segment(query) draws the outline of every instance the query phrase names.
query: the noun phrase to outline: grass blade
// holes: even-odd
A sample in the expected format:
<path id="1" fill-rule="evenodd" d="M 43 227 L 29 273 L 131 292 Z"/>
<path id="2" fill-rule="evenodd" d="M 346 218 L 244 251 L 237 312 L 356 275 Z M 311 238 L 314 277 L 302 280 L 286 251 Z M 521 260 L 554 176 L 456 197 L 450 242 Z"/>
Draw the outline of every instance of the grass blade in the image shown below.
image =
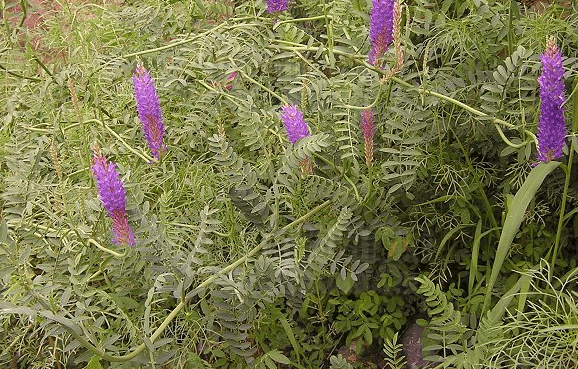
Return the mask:
<path id="1" fill-rule="evenodd" d="M 521 187 L 516 194 L 506 216 L 499 242 L 487 287 L 483 308 L 483 312 L 487 311 L 488 305 L 490 301 L 492 290 L 497 279 L 501 268 L 510 248 L 512 241 L 517 233 L 525 214 L 527 207 L 542 183 L 545 177 L 561 164 L 559 162 L 553 161 L 548 163 L 542 163 L 533 168 Z"/>

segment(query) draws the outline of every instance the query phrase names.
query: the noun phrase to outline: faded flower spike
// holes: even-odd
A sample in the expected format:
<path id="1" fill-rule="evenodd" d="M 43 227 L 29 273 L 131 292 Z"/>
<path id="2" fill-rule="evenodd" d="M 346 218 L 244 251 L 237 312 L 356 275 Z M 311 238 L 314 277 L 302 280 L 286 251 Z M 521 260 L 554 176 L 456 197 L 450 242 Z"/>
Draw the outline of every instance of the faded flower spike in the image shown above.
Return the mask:
<path id="1" fill-rule="evenodd" d="M 105 157 L 96 148 L 92 168 L 92 172 L 96 181 L 99 197 L 103 205 L 113 222 L 113 242 L 119 245 L 135 246 L 134 234 L 128 223 L 126 212 L 126 191 L 123 184 L 120 180 L 113 162 L 108 163 Z"/>
<path id="2" fill-rule="evenodd" d="M 145 137 L 148 143 L 154 158 L 158 160 L 161 153 L 165 151 L 166 147 L 163 142 L 165 127 L 162 121 L 159 99 L 151 78 L 147 70 L 139 63 L 134 72 L 133 77 L 135 97 L 139 117 Z"/>
<path id="3" fill-rule="evenodd" d="M 308 126 L 303 117 L 303 113 L 297 109 L 296 105 L 286 105 L 282 107 L 281 117 L 285 126 L 287 133 L 288 138 L 291 143 L 294 144 L 301 138 L 304 137 L 309 136 L 309 131 Z"/>
<path id="4" fill-rule="evenodd" d="M 374 147 L 373 138 L 374 134 L 373 113 L 371 108 L 362 110 L 362 121 L 361 125 L 364 137 L 365 147 L 366 164 L 369 168 L 372 164 Z"/>
<path id="5" fill-rule="evenodd" d="M 394 7 L 395 0 L 372 0 L 373 6 L 370 18 L 370 25 L 369 36 L 371 44 L 371 47 L 368 58 L 370 64 L 375 65 L 376 60 L 384 55 L 393 39 L 393 29 Z"/>
<path id="6" fill-rule="evenodd" d="M 224 88 L 229 91 L 232 90 L 232 84 L 238 73 L 237 71 L 234 71 L 227 76 Z"/>
<path id="7" fill-rule="evenodd" d="M 540 87 L 541 111 L 538 126 L 538 147 L 537 158 L 542 162 L 546 163 L 552 160 L 563 156 L 562 151 L 566 134 L 566 129 L 562 105 L 565 99 L 562 59 L 561 53 L 558 49 L 554 37 L 548 39 L 545 53 L 540 56 L 542 65 L 542 73 L 538 80 Z"/>
<path id="8" fill-rule="evenodd" d="M 288 0 L 268 0 L 266 1 L 267 5 L 267 11 L 270 13 L 281 12 L 287 9 L 288 7 Z"/>

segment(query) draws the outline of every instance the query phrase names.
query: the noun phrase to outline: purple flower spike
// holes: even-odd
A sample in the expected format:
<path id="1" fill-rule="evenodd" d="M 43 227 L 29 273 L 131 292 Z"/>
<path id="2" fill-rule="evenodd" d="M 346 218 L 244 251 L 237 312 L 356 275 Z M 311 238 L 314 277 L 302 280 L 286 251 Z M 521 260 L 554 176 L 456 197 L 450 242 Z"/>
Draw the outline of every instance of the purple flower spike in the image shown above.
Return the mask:
<path id="1" fill-rule="evenodd" d="M 370 27 L 369 36 L 371 44 L 371 48 L 368 57 L 370 64 L 375 65 L 376 60 L 384 55 L 393 39 L 393 26 L 394 6 L 395 0 L 372 0 L 373 4 L 370 19 Z"/>
<path id="2" fill-rule="evenodd" d="M 373 139 L 374 134 L 373 113 L 371 108 L 362 110 L 362 122 L 361 124 L 364 137 L 365 147 L 366 163 L 368 167 L 372 165 L 373 157 L 374 146 Z"/>
<path id="3" fill-rule="evenodd" d="M 96 181 L 100 200 L 113 222 L 113 242 L 120 245 L 135 246 L 134 234 L 128 223 L 126 212 L 126 191 L 123 184 L 120 180 L 113 162 L 108 163 L 105 157 L 101 155 L 97 149 L 93 160 L 92 171 Z"/>
<path id="4" fill-rule="evenodd" d="M 304 137 L 309 136 L 309 131 L 308 126 L 303 117 L 303 113 L 297 109 L 296 105 L 286 105 L 282 107 L 281 117 L 285 126 L 287 133 L 288 138 L 290 142 L 294 145 L 299 139 Z"/>
<path id="5" fill-rule="evenodd" d="M 288 0 L 268 0 L 266 1 L 267 5 L 267 11 L 270 13 L 281 12 L 287 9 L 288 7 Z"/>
<path id="6" fill-rule="evenodd" d="M 135 99 L 137 103 L 137 107 L 139 118 L 141 122 L 143 131 L 150 148 L 153 156 L 158 160 L 160 154 L 166 150 L 166 146 L 163 143 L 163 139 L 165 127 L 162 121 L 159 99 L 151 78 L 148 72 L 140 63 L 135 70 L 133 76 Z"/>
<path id="7" fill-rule="evenodd" d="M 540 56 L 542 64 L 542 74 L 538 79 L 540 87 L 541 110 L 538 127 L 538 147 L 537 158 L 542 162 L 546 163 L 552 160 L 563 156 L 562 150 L 565 141 L 566 129 L 562 105 L 565 99 L 562 59 L 561 53 L 558 49 L 554 38 L 550 37 L 547 42 L 546 52 Z"/>

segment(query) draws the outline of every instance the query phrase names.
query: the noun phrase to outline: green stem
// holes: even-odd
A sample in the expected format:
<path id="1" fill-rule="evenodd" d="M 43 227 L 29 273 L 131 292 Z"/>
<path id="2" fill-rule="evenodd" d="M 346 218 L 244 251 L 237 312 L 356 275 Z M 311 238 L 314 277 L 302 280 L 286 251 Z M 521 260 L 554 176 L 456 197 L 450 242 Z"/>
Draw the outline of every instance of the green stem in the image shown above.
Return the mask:
<path id="1" fill-rule="evenodd" d="M 49 70 L 35 55 L 33 58 L 36 63 L 44 70 L 45 70 L 48 75 L 53 79 L 54 79 L 53 73 L 49 71 Z"/>
<path id="2" fill-rule="evenodd" d="M 270 89 L 259 82 L 255 80 L 246 74 L 244 71 L 240 70 L 239 73 L 245 78 L 251 82 L 262 88 L 262 89 L 266 91 L 273 96 L 274 96 L 284 104 L 288 104 L 287 100 Z"/>
<path id="3" fill-rule="evenodd" d="M 63 317 L 46 317 L 62 325 L 82 346 L 103 359 L 112 362 L 121 362 L 131 360 L 145 350 L 146 346 L 144 343 L 139 345 L 131 352 L 125 355 L 115 356 L 108 354 L 102 349 L 96 347 L 70 326 L 67 324 L 62 324 Z M 266 238 L 258 245 L 252 249 L 247 254 L 236 261 L 221 269 L 218 273 L 214 274 L 196 287 L 194 290 L 200 290 L 207 287 L 217 279 L 222 276 L 230 272 L 240 265 L 247 262 L 253 256 L 266 246 L 270 238 L 274 236 L 279 236 L 276 234 Z M 155 331 L 149 338 L 150 343 L 154 343 L 177 315 L 186 305 L 188 301 L 182 298 L 179 303 L 163 321 Z M 332 200 L 328 200 L 314 208 L 304 215 L 283 227 L 281 233 L 298 224 L 302 223 L 328 206 Z"/>
<path id="4" fill-rule="evenodd" d="M 190 38 L 172 43 L 157 48 L 149 49 L 141 51 L 123 55 L 122 58 L 126 59 L 137 56 L 165 50 L 169 49 L 185 44 L 192 42 L 198 39 L 206 36 L 214 32 L 219 29 L 229 25 L 228 21 L 235 20 L 241 20 L 254 19 L 251 17 L 246 17 L 244 18 L 235 19 L 230 19 L 216 26 L 205 32 L 197 34 Z M 239 25 L 231 26 L 231 29 L 241 26 L 245 27 L 247 24 L 243 24 Z"/>
<path id="5" fill-rule="evenodd" d="M 327 11 L 327 5 L 326 0 L 323 0 L 323 8 L 325 24 L 326 29 L 328 46 L 329 46 L 328 50 L 332 59 L 334 59 L 333 54 L 333 48 L 334 44 L 333 37 L 333 32 L 332 23 L 329 22 L 329 17 Z"/>
<path id="6" fill-rule="evenodd" d="M 369 166 L 368 169 L 368 191 L 363 201 L 364 204 L 369 200 L 373 191 L 373 166 Z"/>
<path id="7" fill-rule="evenodd" d="M 378 91 L 374 100 L 370 105 L 366 106 L 359 106 L 344 104 L 342 106 L 348 109 L 357 110 L 363 110 L 370 109 L 376 105 L 382 93 L 382 86 L 380 83 L 378 90 Z"/>
<path id="8" fill-rule="evenodd" d="M 121 254 L 107 248 L 101 245 L 95 240 L 91 238 L 90 238 L 86 240 L 88 241 L 87 242 L 94 245 L 95 246 L 99 249 L 103 251 L 112 255 L 117 258 L 122 258 L 127 255 L 128 251 L 128 249 L 123 253 Z"/>
<path id="9" fill-rule="evenodd" d="M 329 19 L 333 20 L 333 17 L 330 15 L 325 14 L 325 15 L 311 17 L 303 18 L 291 19 L 280 21 L 274 24 L 273 26 L 273 30 L 274 30 L 283 24 L 290 23 L 303 22 L 308 21 L 325 19 Z"/>
<path id="10" fill-rule="evenodd" d="M 322 155 L 315 153 L 314 156 L 322 161 L 333 169 L 338 175 L 342 177 L 349 183 L 351 187 L 354 192 L 356 200 L 357 200 L 360 204 L 362 200 L 357 189 L 357 188 L 353 182 L 345 173 L 345 169 L 342 170 L 344 171 L 339 171 L 335 165 L 330 161 L 322 156 Z"/>
<path id="11" fill-rule="evenodd" d="M 551 261 L 551 267 L 554 268 L 558 253 L 562 229 L 564 224 L 565 208 L 570 179 L 571 179 L 571 172 L 574 153 L 577 149 L 574 136 L 578 129 L 578 79 L 575 78 L 573 89 L 567 101 L 572 97 L 573 101 L 573 117 L 571 145 L 566 172 L 566 175 L 559 218 L 554 248 Z"/>
<path id="12" fill-rule="evenodd" d="M 468 165 L 468 167 L 478 185 L 476 186 L 483 204 L 485 208 L 486 213 L 489 218 L 492 228 L 497 229 L 498 227 L 497 221 L 493 213 L 492 207 L 486 194 L 483 187 L 483 184 L 478 175 L 472 163 L 467 150 L 465 148 L 452 128 L 450 128 L 452 133 L 460 147 Z"/>
<path id="13" fill-rule="evenodd" d="M 149 163 L 152 162 L 157 162 L 159 161 L 147 155 L 140 152 L 133 148 L 119 135 L 107 125 L 103 122 L 97 119 L 91 119 L 83 122 L 84 123 L 89 123 L 93 122 L 101 124 L 105 129 L 106 129 L 130 151 L 145 161 Z"/>
<path id="14" fill-rule="evenodd" d="M 462 102 L 445 95 L 432 91 L 422 88 L 416 88 L 410 84 L 394 76 L 390 79 L 397 83 L 411 89 L 415 89 L 416 92 L 440 98 L 460 107 L 476 116 L 486 118 L 496 125 L 501 125 L 507 127 L 511 129 L 518 129 L 515 125 L 500 119 L 492 117 Z M 533 132 L 525 130 L 526 135 L 527 133 L 537 144 L 537 139 Z"/>
<path id="15" fill-rule="evenodd" d="M 562 197 L 562 201 L 559 215 L 559 219 L 557 229 L 554 248 L 550 265 L 554 268 L 558 253 L 559 249 L 561 234 L 564 222 L 565 209 L 566 203 L 571 174 L 573 155 L 574 157 L 574 151 L 576 148 L 573 139 L 568 160 L 568 164 L 565 171 L 566 175 L 564 187 Z"/>
<path id="16" fill-rule="evenodd" d="M 26 79 L 36 82 L 39 82 L 43 80 L 38 78 L 25 76 L 24 75 L 8 70 L 7 68 L 0 64 L 0 69 L 5 71 L 7 73 L 14 76 L 19 78 Z"/>
<path id="17" fill-rule="evenodd" d="M 414 91 L 418 93 L 437 97 L 460 107 L 476 116 L 492 122 L 496 127 L 500 125 L 512 129 L 519 129 L 515 125 L 498 118 L 492 117 L 487 114 L 451 97 L 427 89 L 414 86 L 404 81 L 397 77 L 394 76 L 389 79 L 394 81 L 398 84 L 408 88 L 410 91 Z M 376 68 L 360 58 L 365 58 L 365 56 L 348 53 L 334 48 L 333 53 L 346 57 L 363 66 L 380 74 L 385 75 L 386 71 Z M 275 49 L 307 51 L 317 51 L 318 47 L 302 45 L 294 47 L 279 45 L 271 46 L 271 48 Z M 534 133 L 524 129 L 525 134 L 531 137 L 537 145 L 537 139 Z M 508 140 L 506 143 L 511 146 L 515 145 Z"/>

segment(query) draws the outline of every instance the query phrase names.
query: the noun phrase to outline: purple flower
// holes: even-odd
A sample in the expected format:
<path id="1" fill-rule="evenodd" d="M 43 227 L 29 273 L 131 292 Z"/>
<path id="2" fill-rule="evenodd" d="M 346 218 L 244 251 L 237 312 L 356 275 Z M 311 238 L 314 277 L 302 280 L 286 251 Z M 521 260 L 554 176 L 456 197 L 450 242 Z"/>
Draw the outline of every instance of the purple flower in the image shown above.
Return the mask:
<path id="1" fill-rule="evenodd" d="M 303 113 L 297 109 L 296 105 L 286 105 L 282 107 L 281 117 L 285 126 L 287 133 L 288 138 L 291 143 L 294 144 L 301 138 L 304 137 L 309 136 L 309 131 L 308 126 L 303 117 Z"/>
<path id="2" fill-rule="evenodd" d="M 548 39 L 545 53 L 540 56 L 542 64 L 542 73 L 538 80 L 540 87 L 541 110 L 538 127 L 538 148 L 537 157 L 540 161 L 545 163 L 557 158 L 563 157 L 562 151 L 565 140 L 566 130 L 562 105 L 565 99 L 562 59 L 561 53 L 558 49 L 554 37 Z"/>
<path id="3" fill-rule="evenodd" d="M 373 113 L 371 108 L 362 110 L 362 121 L 361 125 L 364 137 L 365 147 L 366 162 L 367 166 L 372 166 L 374 146 L 373 139 L 374 134 Z"/>
<path id="4" fill-rule="evenodd" d="M 267 5 L 267 10 L 269 13 L 280 12 L 285 11 L 288 7 L 288 0 L 268 0 L 266 1 Z"/>
<path id="5" fill-rule="evenodd" d="M 99 197 L 103 205 L 113 222 L 113 242 L 120 245 L 128 245 L 135 246 L 134 234 L 128 223 L 126 212 L 126 191 L 123 184 L 120 180 L 113 162 L 108 163 L 105 157 L 96 149 L 92 167 L 92 172 L 95 178 L 97 185 Z"/>
<path id="6" fill-rule="evenodd" d="M 165 128 L 162 121 L 159 99 L 151 78 L 148 72 L 140 63 L 135 70 L 133 76 L 135 99 L 137 103 L 138 116 L 141 121 L 143 131 L 152 153 L 154 157 L 158 160 L 160 154 L 166 150 L 166 146 L 163 143 L 163 139 Z"/>
<path id="7" fill-rule="evenodd" d="M 237 71 L 234 71 L 227 76 L 226 81 L 224 88 L 230 91 L 231 89 L 232 91 L 232 84 L 238 73 Z"/>
<path id="8" fill-rule="evenodd" d="M 384 55 L 388 48 L 389 43 L 393 40 L 393 27 L 394 5 L 395 0 L 372 0 L 373 4 L 370 19 L 370 27 L 369 36 L 371 44 L 371 47 L 368 58 L 370 64 L 374 65 L 376 60 L 377 59 Z"/>

